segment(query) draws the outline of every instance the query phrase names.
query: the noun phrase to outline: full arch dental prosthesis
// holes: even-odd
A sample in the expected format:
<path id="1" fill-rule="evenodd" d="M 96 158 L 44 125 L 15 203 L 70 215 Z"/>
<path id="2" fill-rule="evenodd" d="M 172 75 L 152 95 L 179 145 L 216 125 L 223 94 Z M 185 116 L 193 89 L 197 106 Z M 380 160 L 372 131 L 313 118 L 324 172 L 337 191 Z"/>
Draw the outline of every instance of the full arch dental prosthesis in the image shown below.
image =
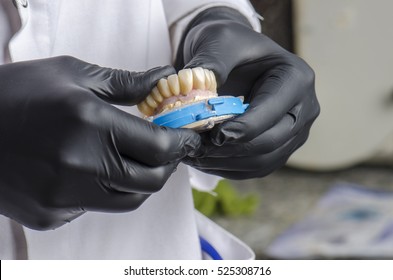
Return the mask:
<path id="1" fill-rule="evenodd" d="M 171 75 L 166 78 L 160 79 L 156 86 L 145 100 L 138 104 L 139 111 L 149 120 L 159 125 L 175 128 L 190 128 L 198 131 L 202 131 L 210 129 L 217 124 L 241 114 L 247 109 L 248 104 L 243 104 L 242 97 L 224 96 L 218 96 L 216 79 L 214 73 L 210 70 L 199 67 L 190 69 L 182 69 L 176 74 Z"/>

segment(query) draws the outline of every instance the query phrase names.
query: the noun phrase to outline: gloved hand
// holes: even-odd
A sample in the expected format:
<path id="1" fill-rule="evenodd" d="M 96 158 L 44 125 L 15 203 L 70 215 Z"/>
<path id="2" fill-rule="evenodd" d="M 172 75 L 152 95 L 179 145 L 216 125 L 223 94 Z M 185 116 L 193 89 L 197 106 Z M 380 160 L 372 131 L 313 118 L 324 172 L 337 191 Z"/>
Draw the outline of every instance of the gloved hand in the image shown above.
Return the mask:
<path id="1" fill-rule="evenodd" d="M 198 157 L 188 158 L 185 162 L 205 172 L 233 179 L 244 179 L 264 176 L 285 164 L 291 154 L 306 141 L 311 125 L 318 115 L 320 110 L 314 87 L 314 72 L 302 59 L 283 49 L 267 37 L 254 31 L 244 17 L 237 11 L 224 7 L 210 8 L 201 13 L 190 23 L 183 42 L 180 46 L 177 58 L 177 68 L 184 66 L 184 68 L 201 67 L 213 70 L 218 81 L 220 95 L 243 95 L 250 106 L 243 115 L 215 127 L 208 135 L 204 135 L 204 148 Z"/>
<path id="2" fill-rule="evenodd" d="M 42 230 L 55 228 L 77 217 L 87 211 L 121 212 L 133 210 L 142 204 L 150 194 L 159 190 L 163 186 L 182 158 L 200 146 L 200 136 L 192 131 L 162 128 L 126 113 L 107 103 L 104 99 L 115 103 L 132 104 L 142 101 L 159 79 L 175 72 L 172 67 L 157 68 L 143 73 L 137 73 L 98 67 L 71 57 L 58 57 L 47 59 L 8 64 L 0 67 L 0 213 L 9 217 L 30 228 Z"/>

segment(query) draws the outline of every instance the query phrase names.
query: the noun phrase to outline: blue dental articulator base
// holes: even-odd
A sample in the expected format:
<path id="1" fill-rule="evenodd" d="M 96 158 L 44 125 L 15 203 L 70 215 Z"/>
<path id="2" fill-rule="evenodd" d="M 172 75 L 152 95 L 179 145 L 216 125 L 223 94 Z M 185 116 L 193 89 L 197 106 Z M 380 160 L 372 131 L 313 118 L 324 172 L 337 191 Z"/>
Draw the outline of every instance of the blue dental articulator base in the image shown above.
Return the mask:
<path id="1" fill-rule="evenodd" d="M 220 96 L 201 101 L 191 104 L 185 105 L 167 112 L 162 113 L 156 116 L 152 120 L 152 122 L 158 125 L 174 128 L 190 128 L 199 131 L 211 129 L 215 124 L 220 123 L 233 117 L 244 113 L 248 106 L 248 104 L 243 104 L 242 98 L 230 96 Z"/>

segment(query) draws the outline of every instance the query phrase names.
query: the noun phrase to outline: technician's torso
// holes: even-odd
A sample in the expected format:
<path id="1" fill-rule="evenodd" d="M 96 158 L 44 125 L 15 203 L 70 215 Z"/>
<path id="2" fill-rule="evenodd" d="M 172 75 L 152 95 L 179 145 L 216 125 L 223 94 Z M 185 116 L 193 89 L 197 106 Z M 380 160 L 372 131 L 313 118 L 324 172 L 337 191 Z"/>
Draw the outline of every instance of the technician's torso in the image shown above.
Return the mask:
<path id="1" fill-rule="evenodd" d="M 27 7 L 19 6 L 22 28 L 10 42 L 9 49 L 12 61 L 18 61 L 63 55 L 70 55 L 86 61 L 104 66 L 135 71 L 141 71 L 160 65 L 171 64 L 171 51 L 167 25 L 161 1 L 139 1 L 119 0 L 115 1 L 77 0 L 58 1 L 30 0 Z M 160 192 L 151 196 L 137 211 L 121 214 L 87 213 L 73 222 L 54 231 L 40 232 L 24 228 L 27 247 L 26 253 L 29 258 L 60 259 L 66 258 L 79 259 L 196 259 L 201 258 L 187 168 L 182 165 Z M 0 216 L 0 251 L 1 258 L 13 258 L 24 255 L 14 232 L 23 230 L 15 228 L 6 217 Z M 11 30 L 0 30 L 4 36 L 0 38 L 3 47 Z M 2 64 L 8 55 L 3 54 L 0 58 Z M 6 26 L 6 22 L 0 22 L 2 29 Z M 1 21 L 5 19 L 2 9 Z"/>

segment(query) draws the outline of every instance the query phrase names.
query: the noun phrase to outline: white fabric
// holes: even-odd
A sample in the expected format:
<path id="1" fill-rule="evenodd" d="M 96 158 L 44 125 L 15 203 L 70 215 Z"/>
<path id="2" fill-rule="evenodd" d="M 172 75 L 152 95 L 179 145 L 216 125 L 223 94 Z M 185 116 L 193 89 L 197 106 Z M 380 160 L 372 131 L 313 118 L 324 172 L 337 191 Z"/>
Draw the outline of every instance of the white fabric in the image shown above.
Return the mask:
<path id="1" fill-rule="evenodd" d="M 83 60 L 104 66 L 135 71 L 142 71 L 156 66 L 170 64 L 172 60 L 171 40 L 168 29 L 168 21 L 175 24 L 177 17 L 183 19 L 194 10 L 196 2 L 201 3 L 198 7 L 202 8 L 208 1 L 117 0 L 111 1 L 83 0 L 60 0 L 56 1 L 30 0 L 27 8 L 19 7 L 22 27 L 8 45 L 13 62 L 62 55 L 71 55 Z M 43 232 L 23 228 L 26 239 L 28 257 L 32 259 L 200 259 L 202 255 L 199 247 L 198 232 L 192 201 L 189 170 L 181 164 L 161 191 L 151 196 L 140 208 L 133 212 L 121 214 L 87 213 L 74 221 L 56 230 Z M 17 240 L 10 233 L 8 218 L 0 217 L 0 247 L 9 244 L 9 249 Z M 198 172 L 193 172 L 192 181 L 196 185 L 212 188 L 218 179 Z M 248 16 L 254 13 L 247 0 L 233 1 L 210 1 L 211 2 L 231 2 Z M 10 249 L 0 251 L 0 257 L 4 259 L 15 258 L 16 254 Z M 1 22 L 0 29 L 1 34 L 7 30 L 7 25 Z M 120 107 L 131 113 L 137 113 L 134 108 Z M 2 36 L 0 44 L 7 44 Z M 251 15 L 250 22 L 255 19 Z"/>
<path id="2" fill-rule="evenodd" d="M 15 247 L 16 241 L 14 237 L 11 225 L 11 220 L 5 217 L 0 215 L 0 259 L 5 259 L 9 258 L 16 259 L 17 251 Z"/>
<path id="3" fill-rule="evenodd" d="M 255 259 L 255 253 L 243 242 L 233 235 L 228 233 L 227 231 L 200 213 L 196 211 L 196 219 L 199 231 L 199 235 L 213 245 L 214 249 L 218 251 L 221 257 L 225 260 L 251 260 Z"/>
<path id="4" fill-rule="evenodd" d="M 6 13 L 5 5 L 4 0 L 0 2 L 0 64 L 4 62 L 9 60 L 8 55 L 8 42 L 10 39 L 12 35 L 11 28 L 8 17 Z"/>

